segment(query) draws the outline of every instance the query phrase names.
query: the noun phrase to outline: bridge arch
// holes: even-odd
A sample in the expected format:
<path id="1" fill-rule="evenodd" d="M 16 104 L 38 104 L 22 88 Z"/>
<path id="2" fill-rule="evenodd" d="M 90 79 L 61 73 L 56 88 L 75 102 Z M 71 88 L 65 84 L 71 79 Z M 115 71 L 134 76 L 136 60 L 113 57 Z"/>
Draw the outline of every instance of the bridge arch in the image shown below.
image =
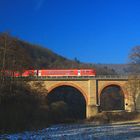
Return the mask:
<path id="1" fill-rule="evenodd" d="M 113 97 L 114 99 L 117 98 L 112 96 L 118 96 L 117 99 L 118 97 L 118 102 L 117 102 L 119 107 L 116 109 L 115 108 L 115 107 L 113 108 L 113 104 L 111 105 L 110 106 L 112 106 L 112 108 L 111 111 L 112 110 L 125 110 L 125 104 L 127 96 L 127 92 L 123 86 L 124 85 L 122 85 L 119 83 L 114 83 L 110 82 L 112 83 L 108 83 L 101 87 L 101 89 L 99 91 L 99 102 L 101 109 L 106 110 L 104 106 L 104 105 L 109 104 L 106 106 L 109 106 L 109 105 L 112 101 L 113 103 Z M 113 92 L 111 91 L 109 92 L 111 93 L 106 93 L 110 91 L 109 90 L 111 90 L 111 87 L 114 91 Z M 115 93 L 116 91 L 114 90 L 118 90 L 117 93 Z M 112 99 L 109 99 L 109 95 L 110 96 Z M 104 100 L 108 99 L 107 100 L 107 101 Z M 111 107 L 110 107 L 108 108 L 111 108 Z M 108 110 L 110 109 L 106 109 Z"/>
<path id="2" fill-rule="evenodd" d="M 83 89 L 76 84 L 68 82 L 61 82 L 56 84 L 55 84 L 48 89 L 48 94 L 51 94 L 51 91 L 59 87 L 64 86 L 69 86 L 74 88 L 78 90 L 83 96 L 86 102 L 86 106 L 88 102 L 88 98 L 87 95 Z"/>
<path id="3" fill-rule="evenodd" d="M 59 107 L 59 103 L 62 102 L 66 105 L 63 106 L 66 108 L 66 112 L 63 114 L 65 119 L 85 119 L 87 116 L 87 95 L 86 97 L 85 93 L 81 87 L 77 86 L 74 82 L 74 84 L 70 82 L 61 82 L 57 83 L 56 83 L 50 86 L 50 88 L 48 88 L 48 93 L 46 98 L 48 103 L 48 105 L 52 106 L 54 104 L 58 104 Z M 62 111 L 63 107 L 59 109 L 57 109 L 61 111 L 59 112 L 65 112 L 63 111 Z M 60 114 L 55 114 L 57 115 L 56 116 Z M 57 113 L 57 111 L 55 112 Z"/>

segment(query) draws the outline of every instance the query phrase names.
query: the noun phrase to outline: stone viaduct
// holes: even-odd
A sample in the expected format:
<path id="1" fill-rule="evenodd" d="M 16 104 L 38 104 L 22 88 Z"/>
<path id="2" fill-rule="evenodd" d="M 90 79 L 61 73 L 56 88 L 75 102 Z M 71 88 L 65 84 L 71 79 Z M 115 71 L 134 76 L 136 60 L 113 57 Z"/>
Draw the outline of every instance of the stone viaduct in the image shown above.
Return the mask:
<path id="1" fill-rule="evenodd" d="M 96 77 L 51 77 L 43 77 L 36 80 L 31 81 L 32 87 L 34 87 L 35 83 L 39 81 L 42 81 L 47 92 L 46 94 L 48 94 L 54 89 L 61 86 L 70 86 L 75 88 L 79 90 L 84 97 L 86 102 L 86 117 L 88 118 L 94 116 L 97 112 L 98 114 L 98 106 L 100 106 L 100 97 L 102 93 L 102 92 L 106 87 L 114 85 L 117 86 L 119 86 L 123 92 L 124 96 L 124 110 L 129 111 L 133 110 L 132 109 L 131 105 L 132 107 L 131 98 L 130 100 L 129 94 L 125 87 L 126 84 L 128 80 L 128 77 L 114 76 L 100 76 Z"/>

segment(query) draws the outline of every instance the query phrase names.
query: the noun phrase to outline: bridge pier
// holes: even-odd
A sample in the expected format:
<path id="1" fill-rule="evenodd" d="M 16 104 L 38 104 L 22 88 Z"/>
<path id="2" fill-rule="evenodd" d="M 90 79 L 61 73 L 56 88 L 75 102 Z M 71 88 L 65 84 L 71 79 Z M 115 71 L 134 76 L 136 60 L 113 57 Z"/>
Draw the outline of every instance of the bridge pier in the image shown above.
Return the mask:
<path id="1" fill-rule="evenodd" d="M 87 111 L 86 117 L 89 118 L 94 117 L 98 112 L 98 107 L 95 105 L 87 105 L 87 109 L 86 107 Z"/>
<path id="2" fill-rule="evenodd" d="M 98 112 L 97 99 L 98 101 L 97 97 L 98 99 L 96 92 L 97 92 L 97 88 L 96 79 L 92 79 L 88 81 L 88 97 L 87 112 L 86 116 L 87 115 L 86 117 L 89 118 L 95 116 Z"/>

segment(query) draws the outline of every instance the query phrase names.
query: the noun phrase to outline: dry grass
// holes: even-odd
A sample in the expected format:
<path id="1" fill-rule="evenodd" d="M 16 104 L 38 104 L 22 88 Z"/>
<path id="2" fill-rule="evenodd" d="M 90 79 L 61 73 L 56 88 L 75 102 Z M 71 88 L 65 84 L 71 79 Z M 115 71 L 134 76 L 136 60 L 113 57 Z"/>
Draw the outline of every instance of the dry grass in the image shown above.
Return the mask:
<path id="1" fill-rule="evenodd" d="M 93 117 L 87 120 L 89 121 L 93 121 L 100 124 L 106 124 L 115 122 L 119 122 L 132 121 L 140 121 L 140 113 L 134 112 L 129 112 L 119 111 L 116 111 L 112 112 L 104 112 L 100 113 Z"/>

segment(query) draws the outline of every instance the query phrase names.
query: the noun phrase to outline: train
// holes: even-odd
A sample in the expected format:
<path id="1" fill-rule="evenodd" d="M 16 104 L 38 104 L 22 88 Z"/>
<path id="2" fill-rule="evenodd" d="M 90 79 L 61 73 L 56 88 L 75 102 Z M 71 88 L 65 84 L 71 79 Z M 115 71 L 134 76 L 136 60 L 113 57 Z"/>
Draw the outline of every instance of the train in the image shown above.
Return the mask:
<path id="1" fill-rule="evenodd" d="M 9 71 L 5 73 L 8 73 L 5 75 L 11 76 L 11 75 L 15 77 L 20 77 L 20 76 L 24 77 L 35 76 L 41 76 L 41 77 L 45 76 L 50 77 L 48 76 L 52 77 L 56 77 L 69 76 L 94 76 L 96 75 L 96 71 L 92 69 L 44 69 L 40 70 L 24 70 L 22 73 L 18 72 L 13 72 Z"/>

